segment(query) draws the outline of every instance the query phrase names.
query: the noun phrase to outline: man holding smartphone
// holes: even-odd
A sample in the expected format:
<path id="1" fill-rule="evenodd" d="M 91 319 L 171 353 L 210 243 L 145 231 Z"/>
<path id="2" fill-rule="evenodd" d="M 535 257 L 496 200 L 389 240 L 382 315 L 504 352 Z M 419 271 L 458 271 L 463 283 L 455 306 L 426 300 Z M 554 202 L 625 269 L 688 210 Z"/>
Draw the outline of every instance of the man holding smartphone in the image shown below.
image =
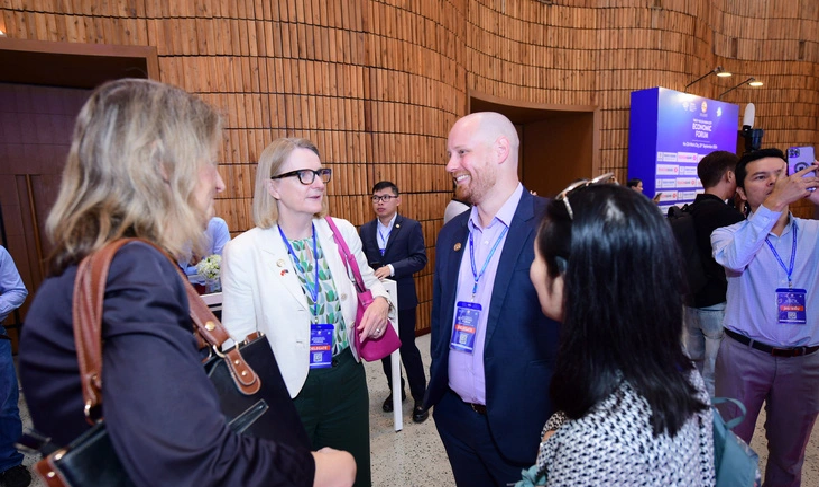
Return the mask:
<path id="1" fill-rule="evenodd" d="M 745 154 L 736 165 L 737 192 L 751 211 L 746 220 L 714 231 L 711 236 L 712 252 L 716 261 L 725 267 L 728 281 L 724 339 L 720 345 L 716 365 L 716 395 L 737 398 L 747 407 L 747 416 L 733 431 L 750 444 L 759 411 L 765 401 L 767 418 L 765 426 L 770 453 L 765 472 L 765 485 L 799 486 L 806 445 L 819 411 L 819 265 L 819 221 L 796 218 L 789 213 L 789 205 L 805 197 L 819 206 L 819 193 L 810 190 L 819 186 L 819 177 L 806 175 L 818 167 L 814 165 L 787 176 L 785 156 L 779 149 L 764 149 Z M 722 411 L 726 417 L 735 417 L 739 413 L 731 406 Z"/>

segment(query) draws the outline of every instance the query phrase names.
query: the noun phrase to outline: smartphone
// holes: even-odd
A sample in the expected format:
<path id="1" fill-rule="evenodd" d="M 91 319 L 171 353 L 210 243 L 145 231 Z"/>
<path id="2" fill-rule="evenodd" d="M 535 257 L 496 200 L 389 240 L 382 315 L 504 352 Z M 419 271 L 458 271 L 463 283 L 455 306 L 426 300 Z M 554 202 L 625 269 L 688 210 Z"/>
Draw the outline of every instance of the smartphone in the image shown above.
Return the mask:
<path id="1" fill-rule="evenodd" d="M 815 160 L 815 152 L 813 147 L 792 147 L 788 149 L 788 158 L 789 176 L 804 169 L 813 164 Z M 816 176 L 816 171 L 812 171 L 804 176 Z"/>
<path id="2" fill-rule="evenodd" d="M 814 147 L 792 147 L 788 149 L 788 174 L 791 175 L 804 169 L 811 165 L 816 161 Z M 818 175 L 816 170 L 815 170 L 802 175 L 805 177 Z M 817 188 L 808 188 L 812 193 Z"/>

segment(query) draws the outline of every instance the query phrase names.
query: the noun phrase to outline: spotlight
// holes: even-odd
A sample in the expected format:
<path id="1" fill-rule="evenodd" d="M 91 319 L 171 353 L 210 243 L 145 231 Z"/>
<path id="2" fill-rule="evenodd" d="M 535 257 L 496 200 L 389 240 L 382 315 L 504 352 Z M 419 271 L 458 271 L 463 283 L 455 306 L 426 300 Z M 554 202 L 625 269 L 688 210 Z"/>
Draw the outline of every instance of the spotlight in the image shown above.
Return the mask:
<path id="1" fill-rule="evenodd" d="M 717 67 L 708 72 L 700 77 L 692 81 L 686 85 L 684 89 L 684 93 L 688 93 L 688 88 L 692 85 L 704 79 L 710 75 L 715 73 L 719 78 L 731 77 L 732 73 L 724 70 L 721 66 L 717 66 Z"/>
<path id="2" fill-rule="evenodd" d="M 722 93 L 718 95 L 718 99 L 720 99 L 726 94 L 730 92 L 735 90 L 741 86 L 745 84 L 749 84 L 750 86 L 754 86 L 756 87 L 761 86 L 765 83 L 759 81 L 752 77 L 751 77 L 738 84 Z"/>

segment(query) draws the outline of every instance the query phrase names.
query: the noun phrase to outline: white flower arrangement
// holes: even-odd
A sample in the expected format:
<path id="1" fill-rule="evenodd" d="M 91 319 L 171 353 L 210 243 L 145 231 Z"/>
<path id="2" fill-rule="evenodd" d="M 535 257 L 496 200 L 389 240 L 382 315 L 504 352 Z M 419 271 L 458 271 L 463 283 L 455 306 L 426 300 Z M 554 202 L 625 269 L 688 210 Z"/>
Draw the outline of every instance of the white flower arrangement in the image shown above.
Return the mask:
<path id="1" fill-rule="evenodd" d="M 221 271 L 221 255 L 216 254 L 203 258 L 200 262 L 196 264 L 196 271 L 198 275 L 202 277 L 207 281 L 214 281 L 219 280 Z"/>

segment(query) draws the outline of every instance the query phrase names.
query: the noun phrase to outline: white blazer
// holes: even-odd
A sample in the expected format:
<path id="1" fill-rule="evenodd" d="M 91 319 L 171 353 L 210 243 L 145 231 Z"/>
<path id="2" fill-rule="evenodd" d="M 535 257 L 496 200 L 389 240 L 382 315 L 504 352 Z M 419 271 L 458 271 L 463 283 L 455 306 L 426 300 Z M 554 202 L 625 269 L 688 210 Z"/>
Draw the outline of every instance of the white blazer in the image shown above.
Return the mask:
<path id="1" fill-rule="evenodd" d="M 309 359 L 311 314 L 305 295 L 277 226 L 267 229 L 254 228 L 232 239 L 223 249 L 221 268 L 223 324 L 235 341 L 244 340 L 248 334 L 258 331 L 266 334 L 274 352 L 289 393 L 293 398 L 300 392 L 309 371 Z M 324 219 L 313 219 L 317 237 L 332 276 L 341 304 L 342 315 L 348 332 L 350 347 L 355 359 L 359 360 L 353 337 L 357 307 L 357 295 L 355 287 L 342 261 L 330 227 Z M 360 237 L 354 226 L 345 219 L 332 218 L 357 261 L 367 288 L 371 290 L 373 297 L 390 298 L 385 288 L 375 276 L 362 251 Z"/>

